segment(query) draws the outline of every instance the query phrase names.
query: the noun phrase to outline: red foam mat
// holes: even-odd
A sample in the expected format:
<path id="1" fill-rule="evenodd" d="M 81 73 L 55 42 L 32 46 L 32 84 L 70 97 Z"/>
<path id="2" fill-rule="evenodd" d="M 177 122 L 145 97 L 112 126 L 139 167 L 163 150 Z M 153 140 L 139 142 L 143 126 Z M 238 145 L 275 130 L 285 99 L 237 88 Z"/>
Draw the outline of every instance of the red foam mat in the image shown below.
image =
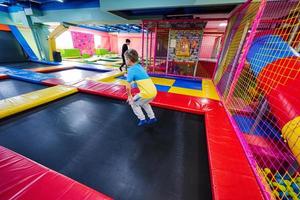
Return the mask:
<path id="1" fill-rule="evenodd" d="M 205 114 L 205 119 L 207 139 L 208 149 L 210 161 L 210 169 L 214 199 L 221 200 L 235 200 L 244 199 L 259 200 L 264 199 L 254 174 L 250 166 L 239 140 L 231 124 L 224 108 L 221 106 L 210 111 Z"/>
<path id="2" fill-rule="evenodd" d="M 224 108 L 221 102 L 204 98 L 200 98 L 177 94 L 162 92 L 158 92 L 158 95 L 152 103 L 155 106 L 170 109 L 197 114 L 205 114 L 205 119 L 210 169 L 212 192 L 215 200 L 236 200 L 245 199 L 258 200 L 263 199 L 261 191 L 238 138 L 232 126 Z M 89 81 L 84 81 L 75 85 L 80 91 L 103 96 L 124 100 L 127 98 L 125 87 L 119 85 Z M 139 91 L 134 91 L 135 93 Z"/>
<path id="3" fill-rule="evenodd" d="M 9 78 L 8 77 L 8 76 L 4 74 L 0 74 L 0 80 L 3 79 Z"/>
<path id="4" fill-rule="evenodd" d="M 30 200 L 40 199 L 47 200 L 59 199 L 70 200 L 109 200 L 112 199 L 92 189 L 56 172 L 34 162 L 12 151 L 0 146 L 0 199 L 7 199 Z"/>

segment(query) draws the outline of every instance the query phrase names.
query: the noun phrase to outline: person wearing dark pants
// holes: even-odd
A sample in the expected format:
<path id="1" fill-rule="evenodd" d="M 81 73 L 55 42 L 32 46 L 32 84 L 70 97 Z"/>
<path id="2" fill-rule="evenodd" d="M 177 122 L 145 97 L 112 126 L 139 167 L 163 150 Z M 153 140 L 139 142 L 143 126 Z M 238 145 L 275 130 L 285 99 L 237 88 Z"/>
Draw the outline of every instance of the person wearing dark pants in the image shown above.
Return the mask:
<path id="1" fill-rule="evenodd" d="M 124 71 L 121 69 L 125 66 L 127 69 L 126 64 L 124 54 L 128 49 L 128 45 L 129 46 L 131 41 L 128 39 L 127 38 L 124 45 L 123 43 L 122 50 L 122 58 L 123 62 L 121 66 L 119 67 L 120 71 Z"/>

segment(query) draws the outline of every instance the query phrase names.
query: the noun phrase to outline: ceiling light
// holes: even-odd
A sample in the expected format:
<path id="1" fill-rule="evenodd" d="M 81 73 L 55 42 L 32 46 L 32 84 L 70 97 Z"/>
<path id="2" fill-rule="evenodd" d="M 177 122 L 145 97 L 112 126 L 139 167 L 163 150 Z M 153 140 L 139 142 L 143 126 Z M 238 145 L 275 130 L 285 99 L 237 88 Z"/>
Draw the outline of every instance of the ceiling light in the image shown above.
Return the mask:
<path id="1" fill-rule="evenodd" d="M 224 27 L 227 26 L 227 23 L 220 23 L 219 25 L 220 27 Z"/>

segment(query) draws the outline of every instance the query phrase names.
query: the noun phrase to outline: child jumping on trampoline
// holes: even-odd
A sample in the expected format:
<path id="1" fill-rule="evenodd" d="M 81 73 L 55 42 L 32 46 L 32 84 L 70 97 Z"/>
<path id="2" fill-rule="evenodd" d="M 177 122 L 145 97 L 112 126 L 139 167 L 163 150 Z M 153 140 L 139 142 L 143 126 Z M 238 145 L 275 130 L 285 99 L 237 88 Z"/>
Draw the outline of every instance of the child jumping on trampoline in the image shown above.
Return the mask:
<path id="1" fill-rule="evenodd" d="M 155 123 L 157 120 L 150 104 L 149 104 L 155 97 L 157 93 L 156 87 L 149 76 L 145 70 L 138 62 L 138 54 L 136 50 L 132 49 L 128 49 L 125 53 L 125 60 L 128 67 L 127 81 L 126 88 L 128 96 L 127 102 L 130 104 L 135 115 L 138 117 L 139 121 L 138 126 L 142 126 L 142 125 Z M 131 82 L 136 82 L 138 88 L 139 88 L 140 92 L 133 97 L 131 93 Z M 147 121 L 142 109 L 143 108 L 147 114 L 149 118 Z"/>

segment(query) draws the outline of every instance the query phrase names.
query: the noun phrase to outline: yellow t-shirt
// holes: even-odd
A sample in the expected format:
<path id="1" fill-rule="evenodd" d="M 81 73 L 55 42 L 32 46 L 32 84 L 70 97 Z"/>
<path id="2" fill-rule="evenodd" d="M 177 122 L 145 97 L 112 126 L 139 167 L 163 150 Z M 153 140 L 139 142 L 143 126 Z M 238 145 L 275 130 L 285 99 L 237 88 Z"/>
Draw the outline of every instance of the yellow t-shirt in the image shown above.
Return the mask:
<path id="1" fill-rule="evenodd" d="M 137 83 L 137 87 L 139 88 L 141 97 L 146 99 L 150 98 L 154 98 L 157 94 L 157 90 L 153 82 L 147 73 L 144 69 L 140 64 L 136 64 L 127 69 L 129 70 L 128 71 L 127 80 L 130 83 L 134 81 Z"/>

